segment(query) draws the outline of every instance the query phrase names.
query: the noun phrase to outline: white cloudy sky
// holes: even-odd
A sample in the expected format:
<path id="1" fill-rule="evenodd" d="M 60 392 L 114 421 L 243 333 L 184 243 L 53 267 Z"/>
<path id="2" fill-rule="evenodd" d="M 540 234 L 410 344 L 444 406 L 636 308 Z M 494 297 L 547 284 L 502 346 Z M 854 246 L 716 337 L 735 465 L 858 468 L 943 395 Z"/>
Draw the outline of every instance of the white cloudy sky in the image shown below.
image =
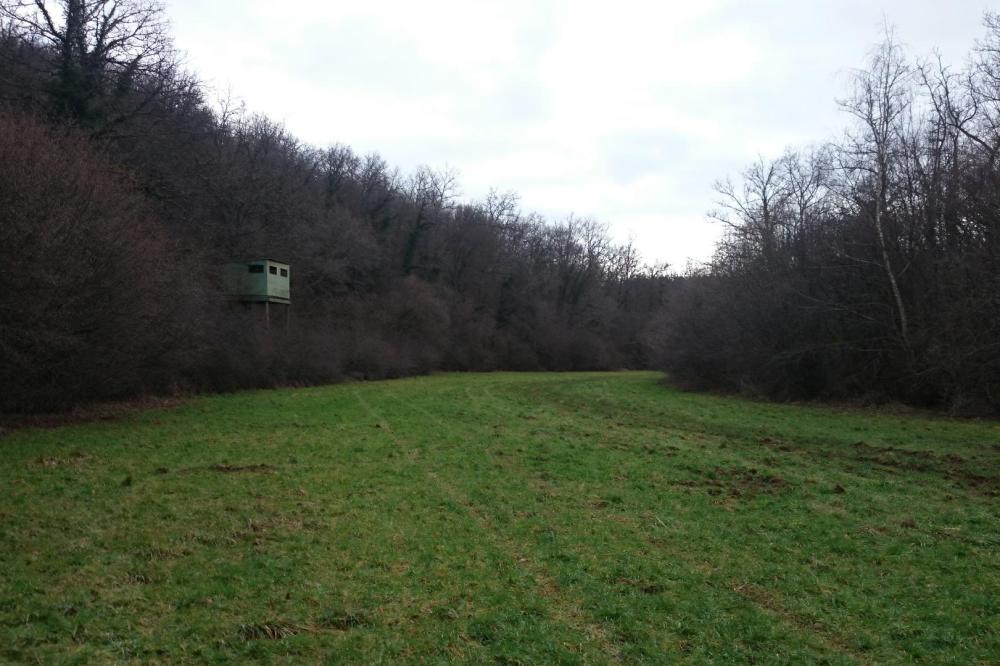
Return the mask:
<path id="1" fill-rule="evenodd" d="M 688 258 L 707 259 L 719 228 L 706 220 L 715 178 L 736 173 L 759 154 L 776 156 L 786 146 L 824 140 L 839 131 L 844 121 L 835 107 L 850 68 L 860 65 L 886 17 L 913 55 L 928 55 L 936 46 L 949 62 L 960 63 L 980 30 L 985 3 L 966 0 L 693 0 L 689 1 L 431 0 L 400 2 L 320 0 L 170 0 L 167 5 L 176 40 L 191 66 L 221 95 L 228 91 L 314 145 L 346 143 L 360 152 L 375 151 L 407 172 L 419 164 L 458 169 L 465 197 L 480 197 L 491 187 L 519 192 L 523 207 L 557 218 L 573 212 L 608 222 L 617 239 L 633 238 L 648 261 L 668 261 L 680 269 Z"/>

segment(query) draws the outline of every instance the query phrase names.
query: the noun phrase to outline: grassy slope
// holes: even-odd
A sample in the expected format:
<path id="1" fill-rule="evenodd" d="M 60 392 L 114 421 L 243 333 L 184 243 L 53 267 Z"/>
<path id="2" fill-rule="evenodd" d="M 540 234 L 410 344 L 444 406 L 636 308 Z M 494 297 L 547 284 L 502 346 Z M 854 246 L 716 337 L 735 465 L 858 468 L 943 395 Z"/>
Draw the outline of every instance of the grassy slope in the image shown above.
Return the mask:
<path id="1" fill-rule="evenodd" d="M 0 440 L 0 661 L 279 659 L 357 663 L 582 663 L 716 661 L 867 663 L 921 658 L 936 663 L 1000 662 L 1000 424 L 921 419 L 761 404 L 667 390 L 650 373 L 458 375 L 198 399 L 172 411 L 140 413 L 124 422 L 13 432 Z"/>

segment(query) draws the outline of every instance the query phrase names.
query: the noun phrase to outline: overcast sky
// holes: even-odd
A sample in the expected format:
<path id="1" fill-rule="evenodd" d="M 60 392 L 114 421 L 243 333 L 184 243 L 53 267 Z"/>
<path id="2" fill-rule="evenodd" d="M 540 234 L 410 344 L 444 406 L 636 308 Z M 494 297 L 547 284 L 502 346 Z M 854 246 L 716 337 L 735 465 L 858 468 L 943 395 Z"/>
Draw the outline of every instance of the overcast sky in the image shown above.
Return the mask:
<path id="1" fill-rule="evenodd" d="M 668 261 L 680 270 L 688 258 L 707 259 L 719 229 L 704 216 L 713 205 L 712 181 L 738 172 L 758 155 L 776 156 L 785 148 L 824 140 L 839 132 L 845 121 L 835 106 L 851 68 L 861 65 L 886 17 L 911 53 L 926 56 L 936 46 L 950 62 L 959 64 L 981 31 L 984 3 L 965 0 L 854 0 L 594 2 L 545 0 L 377 2 L 325 0 L 170 0 L 167 6 L 177 44 L 190 66 L 222 96 L 228 92 L 285 125 L 300 138 L 315 145 L 348 144 L 360 153 L 376 152 L 406 172 L 421 164 L 458 170 L 465 198 L 482 197 L 490 187 L 519 192 L 524 210 L 535 210 L 557 219 L 573 213 L 607 222 L 617 240 L 633 238 L 647 261 Z"/>

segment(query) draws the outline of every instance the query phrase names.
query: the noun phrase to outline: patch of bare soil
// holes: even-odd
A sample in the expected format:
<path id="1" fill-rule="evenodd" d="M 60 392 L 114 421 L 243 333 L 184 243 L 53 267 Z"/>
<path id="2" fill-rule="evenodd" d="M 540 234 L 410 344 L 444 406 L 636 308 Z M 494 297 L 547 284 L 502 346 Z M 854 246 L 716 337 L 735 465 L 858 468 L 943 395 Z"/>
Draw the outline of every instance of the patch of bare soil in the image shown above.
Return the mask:
<path id="1" fill-rule="evenodd" d="M 705 488 L 708 494 L 716 496 L 723 495 L 734 497 L 748 497 L 760 494 L 774 494 L 784 491 L 791 485 L 781 476 L 761 473 L 755 468 L 716 468 L 712 471 L 711 475 L 705 478 L 678 481 L 675 485 L 694 488 Z"/>
<path id="2" fill-rule="evenodd" d="M 269 473 L 277 471 L 278 467 L 268 464 L 259 464 L 237 465 L 225 463 L 219 463 L 211 465 L 196 467 L 191 467 L 179 469 L 177 473 L 186 474 L 202 471 L 210 471 L 227 474 L 234 473 Z M 158 474 L 165 474 L 170 473 L 168 469 L 163 467 L 159 467 L 154 471 Z"/>
<path id="3" fill-rule="evenodd" d="M 225 473 L 263 472 L 272 472 L 278 470 L 275 466 L 267 464 L 237 465 L 223 464 L 210 465 L 209 469 L 213 471 Z"/>
<path id="4" fill-rule="evenodd" d="M 970 469 L 970 462 L 961 456 L 953 453 L 939 454 L 929 451 L 904 449 L 892 446 L 884 447 L 872 446 L 864 442 L 858 442 L 853 445 L 856 460 L 877 465 L 892 470 L 912 471 L 935 474 L 950 480 L 957 486 L 991 497 L 1000 497 L 1000 477 L 984 475 Z"/>

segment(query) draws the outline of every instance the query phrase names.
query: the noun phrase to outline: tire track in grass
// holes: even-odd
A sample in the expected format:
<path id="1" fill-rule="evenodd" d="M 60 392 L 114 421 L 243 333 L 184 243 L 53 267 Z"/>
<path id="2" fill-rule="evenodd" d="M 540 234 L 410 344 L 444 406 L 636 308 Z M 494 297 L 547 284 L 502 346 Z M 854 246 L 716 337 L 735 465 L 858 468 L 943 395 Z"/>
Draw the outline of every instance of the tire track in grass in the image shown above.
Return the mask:
<path id="1" fill-rule="evenodd" d="M 810 621 L 784 605 L 776 593 L 748 582 L 732 579 L 721 585 L 705 580 L 706 584 L 718 589 L 722 589 L 736 597 L 752 604 L 762 612 L 795 631 L 800 632 L 814 639 L 820 647 L 861 664 L 873 663 L 871 657 L 860 652 L 850 645 L 848 639 L 822 626 Z M 668 548 L 669 556 L 683 562 L 692 571 L 700 571 L 706 563 L 691 556 L 685 549 Z M 632 516 L 627 522 L 637 534 L 647 533 L 651 527 L 642 521 L 651 515 L 662 527 L 663 521 L 651 511 Z M 606 401 L 614 401 L 608 391 L 608 382 L 601 381 L 591 385 Z M 500 460 L 502 464 L 513 473 L 524 476 L 524 470 L 507 460 Z M 660 430 L 648 424 L 637 427 Z M 466 386 L 466 393 L 473 400 L 471 389 Z M 543 482 L 533 482 L 543 487 L 547 485 Z M 741 455 L 750 464 L 755 462 Z M 488 399 L 495 399 L 491 392 Z"/>
<path id="2" fill-rule="evenodd" d="M 492 519 L 477 507 L 469 497 L 434 471 L 424 469 L 424 473 L 441 493 L 454 503 L 464 509 L 486 536 L 488 543 L 516 566 L 527 572 L 534 581 L 540 595 L 556 608 L 551 618 L 582 635 L 613 663 L 623 663 L 620 648 L 602 626 L 587 615 L 583 608 L 583 600 L 564 588 L 539 564 L 528 557 L 524 545 L 512 539 L 496 526 Z M 377 420 L 396 445 L 415 461 L 417 457 L 416 452 L 397 435 L 386 418 L 373 407 L 355 387 L 355 395 L 364 409 Z M 410 403 L 405 404 L 433 421 L 441 431 L 452 431 L 447 424 L 424 408 Z M 402 403 L 399 397 L 390 393 L 392 399 Z"/>
<path id="3" fill-rule="evenodd" d="M 854 649 L 847 639 L 802 617 L 782 604 L 776 595 L 761 587 L 734 578 L 720 581 L 704 580 L 706 585 L 751 604 L 761 612 L 789 629 L 812 638 L 814 647 L 861 664 L 873 663 L 870 657 Z M 463 506 L 484 529 L 502 537 L 493 524 L 463 493 L 433 472 L 427 473 L 450 499 Z M 583 599 L 576 595 L 572 602 L 574 626 L 578 631 L 585 631 L 580 627 L 595 627 L 600 633 L 589 635 L 614 649 L 614 660 L 621 662 L 621 652 L 602 625 L 598 624 L 583 611 Z M 508 539 L 504 550 L 534 577 L 541 590 L 561 591 L 558 583 L 541 566 L 519 556 L 515 541 Z M 432 420 L 442 432 L 448 432 L 452 438 L 461 438 L 470 432 L 457 432 L 455 427 L 422 406 L 403 400 L 400 396 L 390 393 L 389 397 Z M 547 482 L 526 477 L 526 470 L 507 458 L 495 458 L 499 464 L 530 487 L 543 491 L 552 490 Z M 706 563 L 693 557 L 684 549 L 666 548 L 670 556 L 693 572 L 703 571 Z M 648 516 L 644 513 L 622 523 L 631 527 L 638 534 L 647 534 L 651 526 L 643 522 Z M 502 401 L 487 385 L 481 388 L 482 398 L 493 405 Z M 470 406 L 481 402 L 467 385 L 464 390 Z M 599 382 L 595 389 L 606 397 L 608 389 L 607 382 Z M 546 598 L 553 598 L 545 593 Z M 612 655 L 605 649 L 605 654 Z"/>
<path id="4" fill-rule="evenodd" d="M 869 656 L 860 653 L 856 650 L 843 638 L 809 621 L 793 611 L 785 607 L 774 594 L 763 588 L 753 584 L 732 580 L 730 587 L 731 591 L 736 595 L 748 601 L 796 630 L 818 639 L 828 650 L 850 658 L 861 664 L 869 664 L 873 663 Z"/>
<path id="5" fill-rule="evenodd" d="M 714 581 L 706 579 L 703 584 L 747 602 L 752 603 L 759 611 L 793 630 L 809 637 L 814 641 L 814 647 L 863 664 L 871 663 L 871 658 L 853 648 L 847 639 L 821 625 L 811 622 L 783 605 L 778 597 L 764 588 L 739 580 Z M 648 534 L 650 529 L 657 529 L 648 519 L 653 518 L 663 527 L 663 522 L 651 510 L 639 514 L 628 516 L 622 524 L 628 525 L 636 535 Z M 704 571 L 707 562 L 693 557 L 688 550 L 666 547 L 670 557 L 683 564 L 692 572 Z M 526 471 L 509 459 L 499 457 L 498 462 L 506 469 L 540 491 L 550 490 L 550 484 L 542 480 L 527 478 Z M 602 381 L 593 385 L 599 393 L 607 397 L 609 383 Z M 497 402 L 496 396 L 485 386 L 480 390 L 487 401 Z M 471 389 L 467 385 L 465 392 L 471 402 L 477 401 Z M 657 548 L 662 551 L 666 545 L 659 543 Z"/>

